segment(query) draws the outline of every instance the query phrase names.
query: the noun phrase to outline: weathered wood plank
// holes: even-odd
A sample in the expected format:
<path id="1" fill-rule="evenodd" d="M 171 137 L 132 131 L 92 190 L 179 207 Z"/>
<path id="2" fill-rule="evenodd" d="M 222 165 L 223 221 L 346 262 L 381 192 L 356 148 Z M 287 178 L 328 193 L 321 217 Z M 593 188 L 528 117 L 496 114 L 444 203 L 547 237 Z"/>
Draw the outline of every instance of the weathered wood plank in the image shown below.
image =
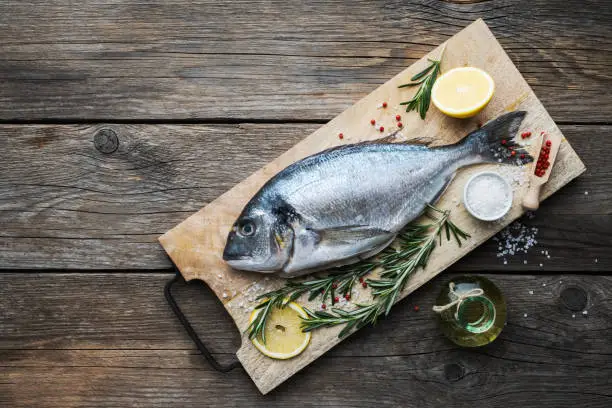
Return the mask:
<path id="1" fill-rule="evenodd" d="M 609 408 L 612 398 L 607 380 L 611 372 L 605 367 L 575 367 L 561 362 L 550 364 L 486 356 L 486 352 L 442 351 L 430 356 L 392 356 L 375 358 L 357 357 L 324 358 L 267 397 L 259 395 L 241 369 L 226 375 L 197 368 L 200 357 L 189 352 L 145 351 L 132 350 L 101 353 L 88 351 L 78 352 L 21 352 L 14 353 L 16 367 L 2 367 L 9 382 L 0 382 L 0 403 L 14 408 L 38 406 L 63 408 L 72 407 L 112 407 L 123 406 L 174 407 L 230 406 L 266 407 L 397 407 L 424 408 L 446 406 L 457 408 L 479 406 L 510 406 L 552 408 L 582 406 L 593 408 Z"/>
<path id="2" fill-rule="evenodd" d="M 406 69 L 402 71 L 270 163 L 250 175 L 231 189 L 160 237 L 159 241 L 186 280 L 202 279 L 222 301 L 241 332 L 249 329 L 249 314 L 244 310 L 257 304 L 248 293 L 250 289 L 273 290 L 284 282 L 279 276 L 266 278 L 261 274 L 241 272 L 230 267 L 220 257 L 232 225 L 250 199 L 273 176 L 292 163 L 328 148 L 352 142 L 363 142 L 379 139 L 381 133 L 363 120 L 373 117 L 387 128 L 401 110 L 395 110 L 402 100 L 397 89 L 423 70 L 423 66 L 446 50 L 441 64 L 442 70 L 463 65 L 479 66 L 490 73 L 495 82 L 496 96 L 478 116 L 483 122 L 510 110 L 520 109 L 528 112 L 519 130 L 548 130 L 554 143 L 560 143 L 559 157 L 550 156 L 555 163 L 550 180 L 535 198 L 538 203 L 551 195 L 585 172 L 586 167 L 568 142 L 562 143 L 564 136 L 482 19 L 478 19 Z M 520 202 L 528 185 L 513 186 L 514 198 L 512 207 L 503 220 L 486 225 L 472 217 L 464 207 L 453 202 L 463 196 L 462 187 L 479 168 L 459 170 L 437 204 L 443 208 L 454 207 L 453 220 L 472 236 L 465 245 L 449 245 L 434 254 L 426 266 L 413 274 L 397 297 L 399 301 L 446 269 L 524 214 Z M 322 329 L 305 352 L 288 362 L 265 358 L 251 343 L 245 334 L 237 356 L 243 367 L 262 393 L 266 394 L 339 343 L 340 327 Z M 419 136 L 432 139 L 435 145 L 452 144 L 474 130 L 474 121 L 455 121 L 437 111 L 430 111 L 426 120 L 413 116 L 404 115 L 401 138 Z M 363 303 L 371 300 L 369 294 L 357 292 L 351 295 L 354 302 Z M 298 300 L 311 309 L 320 308 L 320 303 L 304 296 Z M 480 169 L 497 170 L 506 173 L 519 169 L 498 169 L 499 165 L 491 164 Z M 389 102 L 386 109 L 376 107 L 382 101 Z M 301 193 L 317 194 L 316 188 L 311 188 Z M 400 189 L 395 194 L 412 193 Z M 337 135 L 344 131 L 344 140 Z M 537 146 L 531 146 L 531 155 Z M 534 171 L 534 165 L 527 170 Z"/>
<path id="3" fill-rule="evenodd" d="M 391 315 L 376 326 L 357 333 L 266 397 L 261 396 L 241 369 L 224 375 L 213 371 L 199 355 L 165 303 L 160 289 L 171 274 L 47 274 L 2 274 L 0 282 L 0 405 L 13 407 L 128 406 L 278 406 L 305 405 L 354 407 L 367 405 L 437 407 L 442 406 L 507 405 L 551 407 L 570 406 L 608 407 L 612 400 L 609 381 L 612 358 L 612 337 L 604 335 L 610 328 L 612 278 L 601 276 L 555 275 L 543 276 L 498 275 L 493 278 L 507 296 L 509 311 L 508 324 L 498 341 L 482 349 L 461 350 L 441 336 L 430 308 L 438 291 L 452 275 L 440 276 L 397 306 Z M 177 286 L 177 298 L 217 357 L 229 362 L 238 336 L 230 319 L 214 297 L 199 285 Z M 578 295 L 571 297 L 570 288 L 578 288 Z M 419 313 L 412 310 L 413 304 L 421 305 Z M 581 295 L 586 295 L 586 305 L 580 304 Z"/>
<path id="4" fill-rule="evenodd" d="M 54 0 L 39 8 L 23 1 L 4 1 L 0 18 L 0 120 L 83 119 L 109 120 L 132 119 L 330 119 L 475 19 L 483 17 L 556 121 L 608 121 L 612 106 L 607 91 L 611 83 L 612 49 L 612 27 L 606 1 L 504 1 L 460 5 L 426 0 L 386 2 L 384 6 L 372 1 L 269 2 L 254 5 L 250 2 L 132 1 L 84 1 L 77 3 Z"/>
<path id="5" fill-rule="evenodd" d="M 233 125 L 0 125 L 0 226 L 0 268 L 166 269 L 172 265 L 157 241 L 157 237 L 218 196 L 316 129 L 318 125 L 284 124 L 280 125 L 241 124 Z M 541 248 L 553 250 L 553 260 L 544 263 L 553 270 L 612 270 L 609 233 L 612 229 L 612 175 L 603 152 L 612 150 L 611 126 L 561 126 L 561 129 L 584 160 L 588 170 L 585 174 L 545 202 L 535 219 L 525 222 L 540 227 Z M 461 270 L 506 270 L 495 254 L 496 246 L 490 242 L 456 266 Z M 113 129 L 118 136 L 118 149 L 108 155 L 96 149 L 94 139 L 99 129 Z M 539 261 L 522 266 L 522 257 L 514 267 L 521 270 L 539 270 Z"/>

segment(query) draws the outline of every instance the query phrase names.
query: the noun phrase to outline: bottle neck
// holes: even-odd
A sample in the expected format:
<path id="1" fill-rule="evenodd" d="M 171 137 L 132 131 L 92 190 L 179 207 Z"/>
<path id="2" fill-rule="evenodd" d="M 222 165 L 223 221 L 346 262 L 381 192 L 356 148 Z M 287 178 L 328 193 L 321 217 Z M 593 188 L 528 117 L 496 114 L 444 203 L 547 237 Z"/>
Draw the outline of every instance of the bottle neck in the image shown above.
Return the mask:
<path id="1" fill-rule="evenodd" d="M 450 302 L 444 305 L 437 305 L 433 307 L 434 311 L 440 313 L 446 312 L 452 314 L 452 317 L 456 324 L 467 331 L 473 333 L 482 333 L 487 331 L 493 326 L 496 316 L 496 311 L 494 303 L 487 297 L 482 288 L 476 288 L 466 291 L 456 291 L 454 282 L 449 282 L 449 296 Z"/>
<path id="2" fill-rule="evenodd" d="M 464 329 L 472 333 L 481 333 L 485 332 L 491 328 L 495 322 L 496 314 L 495 306 L 491 300 L 483 294 L 483 295 L 467 297 L 457 304 L 457 311 L 455 315 L 458 324 Z"/>

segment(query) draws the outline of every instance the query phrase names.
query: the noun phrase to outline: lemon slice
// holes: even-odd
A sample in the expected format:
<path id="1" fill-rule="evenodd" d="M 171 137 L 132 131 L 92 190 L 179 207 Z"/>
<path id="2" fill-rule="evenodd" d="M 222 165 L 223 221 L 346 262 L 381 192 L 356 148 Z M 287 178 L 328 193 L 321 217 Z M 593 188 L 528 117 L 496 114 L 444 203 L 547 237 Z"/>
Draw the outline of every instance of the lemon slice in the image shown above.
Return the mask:
<path id="1" fill-rule="evenodd" d="M 493 80 L 489 74 L 482 70 L 474 67 L 461 67 L 452 69 L 445 73 L 435 81 L 432 91 L 432 100 L 435 106 L 441 111 L 447 115 L 458 118 L 465 118 L 473 116 L 482 110 L 489 102 L 493 95 L 495 86 Z"/>
<path id="2" fill-rule="evenodd" d="M 305 318 L 308 317 L 303 308 L 295 302 L 290 302 L 283 308 L 274 308 L 271 312 L 266 321 L 265 334 L 266 344 L 262 343 L 259 338 L 253 338 L 252 342 L 257 349 L 266 356 L 276 359 L 289 359 L 302 353 L 309 344 L 311 337 L 311 332 L 302 332 L 300 325 L 302 321 L 301 317 Z M 252 322 L 262 309 L 255 309 L 251 315 L 249 322 Z"/>

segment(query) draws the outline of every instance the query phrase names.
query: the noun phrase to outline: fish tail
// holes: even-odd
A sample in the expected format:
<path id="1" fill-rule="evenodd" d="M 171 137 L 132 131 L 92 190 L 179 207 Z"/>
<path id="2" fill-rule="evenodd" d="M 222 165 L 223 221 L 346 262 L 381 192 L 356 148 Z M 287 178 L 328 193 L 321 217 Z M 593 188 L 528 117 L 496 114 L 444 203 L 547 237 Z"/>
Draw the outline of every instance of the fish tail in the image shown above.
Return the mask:
<path id="1" fill-rule="evenodd" d="M 479 129 L 468 136 L 465 141 L 484 162 L 494 162 L 518 165 L 529 163 L 533 161 L 533 157 L 514 140 L 520 125 L 526 114 L 526 111 L 515 111 L 503 115 L 492 121 L 486 124 Z"/>

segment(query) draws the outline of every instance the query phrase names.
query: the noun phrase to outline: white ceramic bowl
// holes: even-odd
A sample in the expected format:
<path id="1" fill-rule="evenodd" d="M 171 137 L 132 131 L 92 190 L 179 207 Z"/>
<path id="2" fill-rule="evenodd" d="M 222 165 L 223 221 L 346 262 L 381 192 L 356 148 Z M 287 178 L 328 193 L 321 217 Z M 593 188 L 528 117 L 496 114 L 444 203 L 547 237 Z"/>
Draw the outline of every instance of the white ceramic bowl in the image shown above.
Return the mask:
<path id="1" fill-rule="evenodd" d="M 512 206 L 513 198 L 513 192 L 510 185 L 502 176 L 495 172 L 491 171 L 484 171 L 475 174 L 468 180 L 464 187 L 463 198 L 464 205 L 468 212 L 474 217 L 483 221 L 494 221 L 499 219 L 506 215 Z M 498 181 L 504 188 L 506 193 L 506 198 L 502 208 L 500 211 L 494 214 L 483 214 L 470 207 L 467 196 L 469 190 L 475 180 L 484 176 L 491 177 Z"/>

